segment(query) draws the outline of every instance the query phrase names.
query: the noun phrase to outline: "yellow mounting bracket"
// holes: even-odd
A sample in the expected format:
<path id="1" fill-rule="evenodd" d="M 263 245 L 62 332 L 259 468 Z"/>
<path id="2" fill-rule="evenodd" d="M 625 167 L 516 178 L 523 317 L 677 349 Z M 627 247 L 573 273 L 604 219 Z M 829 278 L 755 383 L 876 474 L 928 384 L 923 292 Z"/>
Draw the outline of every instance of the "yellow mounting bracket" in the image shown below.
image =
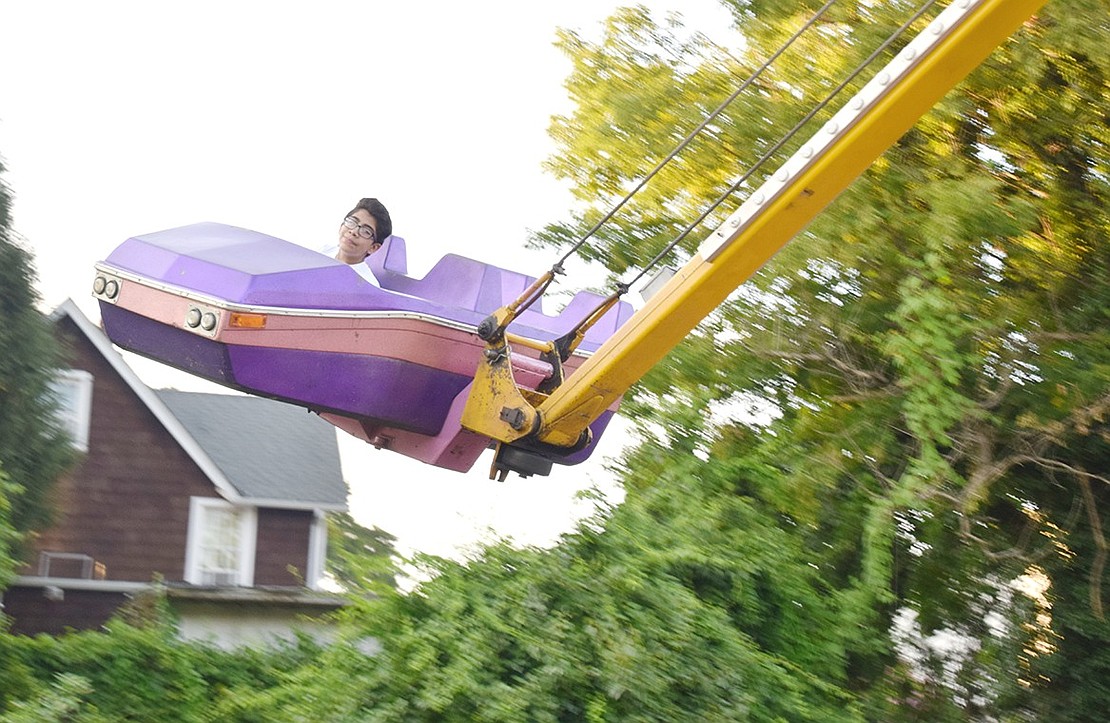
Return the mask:
<path id="1" fill-rule="evenodd" d="M 503 338 L 499 345 L 487 344 L 477 369 L 474 382 L 461 417 L 461 423 L 464 428 L 502 442 L 512 442 L 533 434 L 539 427 L 539 416 L 535 406 L 548 395 L 520 388 L 514 377 L 509 344 Z"/>
<path id="2" fill-rule="evenodd" d="M 535 443 L 536 435 L 542 428 L 542 416 L 537 409 L 552 391 L 564 383 L 563 363 L 581 340 L 587 330 L 615 302 L 608 300 L 563 337 L 552 341 L 538 341 L 507 332 L 506 327 L 525 309 L 538 300 L 559 269 L 555 268 L 537 280 L 514 302 L 495 311 L 481 323 L 476 331 L 485 344 L 460 421 L 464 428 L 498 442 L 489 478 L 504 480 L 510 470 L 526 477 L 532 474 L 547 475 L 551 467 L 550 454 L 559 454 L 579 449 L 590 439 L 588 430 L 575 439 L 577 443 L 566 450 Z M 549 364 L 549 375 L 534 389 L 522 388 L 515 378 L 513 346 L 539 352 L 540 361 Z M 522 357 L 515 357 L 517 363 L 528 363 Z"/>
<path id="3" fill-rule="evenodd" d="M 465 428 L 505 443 L 536 435 L 542 428 L 542 418 L 536 408 L 545 400 L 550 392 L 562 385 L 564 378 L 563 363 L 578 346 L 588 330 L 618 302 L 625 289 L 609 296 L 562 337 L 553 341 L 537 341 L 507 332 L 506 327 L 538 299 L 554 279 L 557 268 L 549 271 L 535 281 L 513 302 L 496 310 L 479 325 L 477 334 L 486 344 L 461 421 Z M 551 376 L 535 391 L 521 388 L 514 379 L 510 343 L 539 351 L 541 360 L 551 364 Z"/>
<path id="4" fill-rule="evenodd" d="M 552 342 L 539 342 L 507 333 L 506 328 L 521 312 L 537 300 L 554 278 L 555 271 L 551 270 L 538 279 L 513 302 L 496 310 L 479 325 L 476 333 L 486 344 L 475 374 L 475 379 L 460 421 L 464 428 L 502 442 L 512 442 L 533 434 L 538 428 L 539 416 L 535 407 L 548 395 L 520 388 L 515 379 L 512 366 L 512 353 L 509 341 L 538 350 L 544 360 L 552 363 L 553 379 L 562 382 L 561 364 Z"/>

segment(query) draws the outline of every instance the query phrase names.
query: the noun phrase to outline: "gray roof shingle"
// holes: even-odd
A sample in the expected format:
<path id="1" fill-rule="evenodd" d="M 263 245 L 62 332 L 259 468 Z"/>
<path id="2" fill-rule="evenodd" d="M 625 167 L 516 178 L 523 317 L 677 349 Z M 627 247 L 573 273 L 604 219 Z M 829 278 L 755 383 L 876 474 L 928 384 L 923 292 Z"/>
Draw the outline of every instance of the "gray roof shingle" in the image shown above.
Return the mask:
<path id="1" fill-rule="evenodd" d="M 292 503 L 296 505 L 345 505 L 348 490 L 343 480 L 334 426 L 298 407 L 258 397 L 162 390 L 155 390 L 157 395 L 244 498 Z"/>

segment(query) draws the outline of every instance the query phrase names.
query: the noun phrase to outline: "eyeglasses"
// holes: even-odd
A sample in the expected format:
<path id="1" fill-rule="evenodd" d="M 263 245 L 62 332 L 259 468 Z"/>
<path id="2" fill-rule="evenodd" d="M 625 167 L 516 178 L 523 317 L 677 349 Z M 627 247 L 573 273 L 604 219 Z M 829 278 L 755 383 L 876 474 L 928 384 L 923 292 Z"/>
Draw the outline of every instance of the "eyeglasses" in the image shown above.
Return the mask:
<path id="1" fill-rule="evenodd" d="M 358 235 L 365 239 L 376 240 L 376 232 L 372 226 L 360 223 L 354 216 L 348 216 L 343 221 L 343 226 L 353 231 L 357 231 Z"/>

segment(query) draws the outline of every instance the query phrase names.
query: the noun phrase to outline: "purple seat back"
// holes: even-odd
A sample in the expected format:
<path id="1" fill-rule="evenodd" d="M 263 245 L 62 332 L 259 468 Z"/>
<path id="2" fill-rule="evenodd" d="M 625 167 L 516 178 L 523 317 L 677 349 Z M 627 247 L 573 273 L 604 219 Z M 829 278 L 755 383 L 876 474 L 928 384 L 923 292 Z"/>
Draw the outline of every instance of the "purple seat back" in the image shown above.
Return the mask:
<path id="1" fill-rule="evenodd" d="M 396 291 L 446 305 L 463 308 L 484 314 L 488 314 L 516 300 L 537 279 L 524 274 L 504 269 L 453 254 L 445 255 L 422 280 L 407 276 L 407 255 L 404 238 L 390 235 L 379 251 L 369 257 L 368 263 L 384 289 Z M 569 330 L 574 323 L 590 314 L 604 298 L 586 290 L 576 294 L 558 315 L 560 333 Z M 585 337 L 591 345 L 600 344 L 631 316 L 633 307 L 623 302 L 594 325 Z M 541 299 L 521 315 L 520 323 L 542 329 L 552 329 L 551 319 L 544 314 Z"/>
<path id="2" fill-rule="evenodd" d="M 407 275 L 407 253 L 405 241 L 402 237 L 391 235 L 383 243 L 380 249 L 369 257 L 366 262 L 381 282 L 391 274 Z"/>
<path id="3" fill-rule="evenodd" d="M 515 300 L 536 279 L 523 274 L 493 266 L 455 254 L 447 254 L 420 280 L 407 275 L 407 252 L 404 238 L 391 235 L 379 250 L 368 258 L 367 262 L 383 289 L 400 292 L 438 303 L 487 314 Z"/>

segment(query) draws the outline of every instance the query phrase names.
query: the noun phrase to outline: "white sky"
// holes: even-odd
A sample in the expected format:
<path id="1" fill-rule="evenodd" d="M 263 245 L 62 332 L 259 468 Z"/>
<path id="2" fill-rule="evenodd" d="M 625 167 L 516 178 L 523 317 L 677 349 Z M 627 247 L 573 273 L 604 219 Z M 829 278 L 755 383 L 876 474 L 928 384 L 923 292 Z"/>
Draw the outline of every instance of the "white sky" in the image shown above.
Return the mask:
<path id="1" fill-rule="evenodd" d="M 339 217 L 361 196 L 378 196 L 390 208 L 396 233 L 408 242 L 410 273 L 420 275 L 449 250 L 538 276 L 556 256 L 523 249 L 527 231 L 567 217 L 570 195 L 539 167 L 552 148 L 546 133 L 551 115 L 571 110 L 562 84 L 571 66 L 553 45 L 556 26 L 595 32 L 619 0 L 429 2 L 237 0 L 162 1 L 0 0 L 0 153 L 8 172 L 2 177 L 14 193 L 14 227 L 35 253 L 40 293 L 48 310 L 70 296 L 95 323 L 100 318 L 89 291 L 93 264 L 130 236 L 206 220 L 243 226 L 314 248 L 333 239 Z M 397 534 L 403 549 L 449 555 L 497 534 L 528 544 L 547 544 L 591 508 L 574 500 L 576 491 L 597 484 L 621 497 L 601 467 L 602 453 L 616 454 L 621 436 L 610 432 L 589 464 L 556 468 L 552 477 L 491 483 L 485 456 L 468 475 L 446 472 L 339 436 L 355 519 Z M 687 24 L 717 38 L 725 34 L 730 18 L 717 0 L 646 0 L 655 11 L 680 11 Z M 219 392 L 218 388 L 143 359 L 127 358 L 150 385 Z"/>

